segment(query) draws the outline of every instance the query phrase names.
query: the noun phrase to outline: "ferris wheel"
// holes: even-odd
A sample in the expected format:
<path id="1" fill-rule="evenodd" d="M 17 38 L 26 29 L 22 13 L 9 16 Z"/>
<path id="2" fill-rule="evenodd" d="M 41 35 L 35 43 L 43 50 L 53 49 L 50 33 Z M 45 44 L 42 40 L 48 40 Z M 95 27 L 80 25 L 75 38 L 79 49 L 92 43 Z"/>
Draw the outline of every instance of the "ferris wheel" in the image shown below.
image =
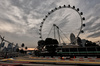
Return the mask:
<path id="1" fill-rule="evenodd" d="M 55 21 L 58 22 L 58 20 L 62 22 L 62 20 L 59 19 L 65 18 L 67 17 L 68 18 L 69 15 L 71 14 L 67 14 L 67 13 L 70 12 L 70 10 L 72 10 L 72 12 L 75 12 L 75 14 L 77 14 L 79 21 L 76 21 L 77 22 L 81 23 L 79 25 L 81 26 L 77 28 L 79 31 L 77 32 L 77 34 L 76 34 L 76 38 L 79 37 L 79 36 L 81 33 L 84 33 L 84 31 L 83 31 L 83 27 L 85 27 L 85 24 L 83 22 L 85 20 L 85 17 L 82 16 L 83 15 L 83 12 L 81 12 L 79 11 L 79 8 L 76 8 L 75 6 L 73 6 L 72 7 L 70 5 L 66 6 L 67 5 L 59 6 L 59 7 L 56 7 L 46 14 L 41 23 L 41 22 L 40 29 L 39 29 L 39 35 L 41 36 L 39 38 L 43 40 L 45 39 L 44 36 L 45 34 L 43 34 L 45 31 L 43 31 L 44 30 L 43 27 L 45 26 L 44 24 L 51 24 L 51 21 L 52 21 L 52 24 L 53 26 L 59 27 L 60 29 L 59 24 L 58 25 L 54 23 L 53 22 L 55 22 Z M 55 16 L 55 14 L 54 13 L 56 12 L 59 11 L 58 14 L 56 14 L 56 16 L 59 16 L 60 18 L 57 17 L 55 18 L 55 17 L 52 16 Z M 67 28 L 69 29 L 68 27 L 71 27 L 71 30 L 72 30 L 72 27 L 74 28 L 74 27 L 69 25 L 69 24 L 72 24 L 70 23 L 69 23 Z M 66 12 L 63 12 L 63 11 L 67 11 L 69 9 L 69 11 L 67 13 Z M 60 17 L 60 15 L 62 15 L 63 14 L 63 17 Z M 73 24 L 77 26 L 76 23 L 74 22 L 75 24 Z M 72 13 L 72 15 L 74 15 L 74 13 Z M 58 18 L 58 20 L 56 20 L 56 18 Z M 49 25 L 45 27 L 49 27 Z M 73 17 L 76 18 L 76 16 Z M 75 21 L 75 20 L 71 19 L 72 20 Z M 66 22 L 69 22 L 66 20 Z M 51 19 L 50 17 L 52 17 Z M 49 30 L 48 28 L 47 30 Z M 68 30 L 67 32 L 69 32 Z M 73 33 L 72 31 L 71 33 Z M 60 14 L 60 15 L 57 15 Z M 65 9 L 63 10 L 63 9 Z M 60 12 L 60 11 L 62 11 Z M 67 14 L 67 15 L 66 15 Z M 65 15 L 65 16 L 64 15 Z M 54 19 L 55 19 L 55 20 Z M 49 21 L 50 21 L 50 22 Z M 45 28 L 46 29 L 46 28 Z M 74 30 L 74 29 L 73 29 Z M 48 31 L 47 31 L 48 32 Z"/>

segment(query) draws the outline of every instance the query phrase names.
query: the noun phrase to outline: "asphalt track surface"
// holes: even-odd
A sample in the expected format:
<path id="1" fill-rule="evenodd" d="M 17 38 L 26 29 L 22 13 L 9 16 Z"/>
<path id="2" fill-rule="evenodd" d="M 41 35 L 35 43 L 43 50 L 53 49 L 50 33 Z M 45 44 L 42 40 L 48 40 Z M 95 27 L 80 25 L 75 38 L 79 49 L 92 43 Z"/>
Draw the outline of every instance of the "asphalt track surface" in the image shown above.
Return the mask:
<path id="1" fill-rule="evenodd" d="M 81 61 L 71 61 L 67 60 L 55 59 L 50 59 L 52 58 L 49 59 L 45 58 L 45 59 L 38 57 L 33 57 L 28 56 L 24 57 L 17 57 L 13 59 L 12 58 L 2 59 L 0 63 L 1 65 L 6 64 L 7 65 L 20 64 L 23 66 L 76 66 L 89 65 L 96 65 L 100 66 L 100 62 L 95 62 L 91 61 L 93 62 Z"/>

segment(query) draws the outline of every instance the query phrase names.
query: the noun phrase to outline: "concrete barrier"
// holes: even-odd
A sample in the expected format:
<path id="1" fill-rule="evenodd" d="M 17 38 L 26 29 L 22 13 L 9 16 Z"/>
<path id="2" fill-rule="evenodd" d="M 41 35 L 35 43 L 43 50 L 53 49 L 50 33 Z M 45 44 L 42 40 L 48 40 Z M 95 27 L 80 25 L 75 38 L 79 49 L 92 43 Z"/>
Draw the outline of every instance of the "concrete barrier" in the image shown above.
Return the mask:
<path id="1" fill-rule="evenodd" d="M 15 63 L 6 63 L 0 62 L 0 66 L 24 66 L 21 64 L 16 63 L 18 64 Z"/>

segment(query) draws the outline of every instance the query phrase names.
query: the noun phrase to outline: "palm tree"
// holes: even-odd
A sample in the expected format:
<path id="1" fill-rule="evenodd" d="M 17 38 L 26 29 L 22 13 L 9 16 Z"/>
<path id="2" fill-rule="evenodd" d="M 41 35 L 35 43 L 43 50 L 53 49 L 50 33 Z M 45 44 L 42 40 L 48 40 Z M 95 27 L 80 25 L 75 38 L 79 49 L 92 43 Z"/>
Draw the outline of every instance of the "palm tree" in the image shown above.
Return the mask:
<path id="1" fill-rule="evenodd" d="M 27 53 L 27 49 L 29 48 L 25 47 L 25 55 Z"/>
<path id="2" fill-rule="evenodd" d="M 29 48 L 25 47 L 26 50 Z"/>
<path id="3" fill-rule="evenodd" d="M 23 47 L 25 46 L 23 42 L 21 45 L 21 49 L 20 52 L 23 53 L 24 53 Z"/>
<path id="4" fill-rule="evenodd" d="M 22 43 L 21 47 L 24 47 L 24 43 Z"/>

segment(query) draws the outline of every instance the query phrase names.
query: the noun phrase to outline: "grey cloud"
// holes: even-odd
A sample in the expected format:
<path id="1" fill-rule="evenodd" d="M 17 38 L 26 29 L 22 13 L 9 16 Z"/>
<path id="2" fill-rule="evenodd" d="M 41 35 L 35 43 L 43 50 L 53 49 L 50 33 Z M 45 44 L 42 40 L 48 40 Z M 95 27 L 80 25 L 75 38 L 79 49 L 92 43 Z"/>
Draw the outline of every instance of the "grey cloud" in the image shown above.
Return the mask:
<path id="1" fill-rule="evenodd" d="M 41 7 L 41 5 L 47 0 L 40 1 L 42 0 L 23 0 L 22 2 L 19 0 L 11 0 L 11 4 L 15 6 L 20 8 L 21 9 L 27 14 L 29 14 L 31 10 L 32 11 L 36 10 Z M 42 11 L 42 10 L 41 9 L 41 11 Z"/>
<path id="2" fill-rule="evenodd" d="M 92 18 L 88 23 L 87 21 L 86 26 L 84 30 L 84 31 L 88 33 L 93 33 L 86 37 L 88 38 L 92 37 L 93 38 L 100 37 L 100 32 L 97 33 L 98 30 L 99 32 L 100 28 L 100 23 L 98 22 L 99 23 L 94 23 L 97 22 L 99 19 L 100 21 L 100 17 L 96 17 Z"/>
<path id="3" fill-rule="evenodd" d="M 97 32 L 92 34 L 86 37 L 88 37 L 88 38 L 92 37 L 93 38 L 100 37 L 100 32 Z"/>
<path id="4" fill-rule="evenodd" d="M 92 18 L 88 23 L 87 21 L 86 26 L 84 30 L 87 31 L 89 31 L 93 29 L 98 28 L 98 26 L 96 27 L 97 26 L 93 27 L 95 26 L 92 27 L 93 24 L 99 19 L 100 19 L 100 17 L 96 17 Z"/>
<path id="5" fill-rule="evenodd" d="M 36 44 L 37 42 L 38 37 L 34 37 L 34 35 L 29 36 L 25 35 L 18 35 L 13 33 L 5 32 L 0 34 L 5 37 L 5 39 L 9 41 L 14 43 L 14 44 L 18 43 L 20 47 L 22 43 L 25 43 L 25 46 L 30 47 L 34 47 L 38 45 Z M 33 41 L 33 39 L 34 39 L 34 40 Z"/>
<path id="6" fill-rule="evenodd" d="M 93 0 L 78 0 L 79 2 L 77 6 L 78 7 L 82 10 L 80 11 L 82 11 L 86 14 L 85 15 L 92 11 L 92 9 L 94 9 L 94 7 L 97 6 L 95 5 L 100 3 L 100 0 L 95 0 L 97 1 Z M 93 11 L 94 11 L 95 10 L 93 10 Z M 92 14 L 92 13 L 91 12 L 91 14 Z"/>
<path id="7" fill-rule="evenodd" d="M 97 24 L 91 28 L 90 32 L 94 32 L 100 30 L 100 23 Z"/>
<path id="8" fill-rule="evenodd" d="M 100 30 L 100 27 L 99 26 L 100 26 L 100 23 L 99 20 L 100 20 L 100 13 L 99 13 L 100 12 L 100 0 L 97 0 L 97 1 L 92 0 L 90 1 L 90 0 L 85 0 L 88 1 L 88 3 L 90 2 L 91 4 L 88 5 L 88 4 L 86 5 L 87 6 L 84 11 L 87 11 L 85 13 L 86 14 L 86 21 L 85 21 L 86 26 L 85 26 L 84 31 L 91 34 L 89 36 L 87 36 L 87 38 L 91 38 L 91 37 L 93 38 L 95 36 L 95 39 L 96 37 L 99 37 L 99 32 L 98 31 Z M 86 2 L 84 1 L 84 2 Z M 98 33 L 97 33 L 98 32 Z M 96 36 L 95 35 L 96 35 Z"/>
<path id="9" fill-rule="evenodd" d="M 10 18 L 5 18 L 0 16 L 0 20 L 3 21 L 11 23 L 14 23 L 13 20 L 9 19 Z"/>
<path id="10" fill-rule="evenodd" d="M 95 17 L 88 22 L 85 22 L 86 24 L 86 28 L 85 26 L 84 31 L 91 32 L 92 34 L 87 37 L 95 37 L 93 36 L 98 37 L 99 35 L 99 33 L 97 33 L 98 30 L 100 30 L 99 25 L 99 23 L 96 24 L 95 22 L 100 19 L 99 17 L 100 13 L 99 15 L 100 10 L 99 3 L 100 5 L 100 0 L 74 0 L 76 1 L 72 0 L 66 0 L 68 1 L 62 0 L 0 0 L 0 22 L 1 24 L 3 20 L 6 23 L 10 23 L 8 24 L 15 26 L 12 28 L 16 28 L 16 31 L 12 33 L 6 32 L 2 33 L 0 30 L 0 34 L 10 37 L 6 39 L 11 39 L 8 41 L 12 41 L 21 43 L 21 41 L 27 43 L 28 46 L 28 41 L 30 46 L 35 45 L 32 47 L 36 46 L 36 43 L 39 38 L 38 37 L 38 29 L 40 25 L 40 23 L 47 13 L 52 9 L 54 9 L 54 8 L 59 6 L 60 5 L 65 5 L 63 4 L 67 5 L 69 4 L 73 6 L 74 5 L 80 8 L 81 12 L 82 10 L 83 12 L 86 17 L 86 21 L 90 18 L 93 17 Z M 65 11 L 61 11 L 61 12 L 60 11 L 56 17 L 55 14 L 53 14 L 50 16 L 45 24 L 47 24 L 48 22 L 49 25 L 54 22 L 50 22 L 50 24 L 48 21 L 53 19 L 54 17 L 60 19 L 58 20 L 55 19 L 55 23 L 59 23 L 57 24 L 62 28 L 66 28 L 67 21 L 67 17 L 62 19 L 60 17 L 61 13 L 62 13 Z M 49 26 L 45 26 L 44 24 L 44 28 L 47 29 L 51 27 Z M 16 10 L 12 9 L 15 8 L 16 8 L 20 11 L 19 12 L 15 9 Z M 27 19 L 32 19 L 32 21 L 30 21 Z M 31 26 L 30 28 L 30 25 L 33 25 L 33 27 Z M 93 33 L 94 30 L 96 33 Z M 17 12 L 19 15 L 18 17 Z M 12 18 L 9 17 L 14 17 Z M 25 35 L 24 33 L 25 30 Z M 12 8 L 10 7 L 14 7 Z M 52 16 L 53 18 L 51 18 Z M 35 21 L 36 20 L 38 21 Z M 95 26 L 92 26 L 93 25 Z M 17 34 L 18 33 L 20 34 Z"/>

